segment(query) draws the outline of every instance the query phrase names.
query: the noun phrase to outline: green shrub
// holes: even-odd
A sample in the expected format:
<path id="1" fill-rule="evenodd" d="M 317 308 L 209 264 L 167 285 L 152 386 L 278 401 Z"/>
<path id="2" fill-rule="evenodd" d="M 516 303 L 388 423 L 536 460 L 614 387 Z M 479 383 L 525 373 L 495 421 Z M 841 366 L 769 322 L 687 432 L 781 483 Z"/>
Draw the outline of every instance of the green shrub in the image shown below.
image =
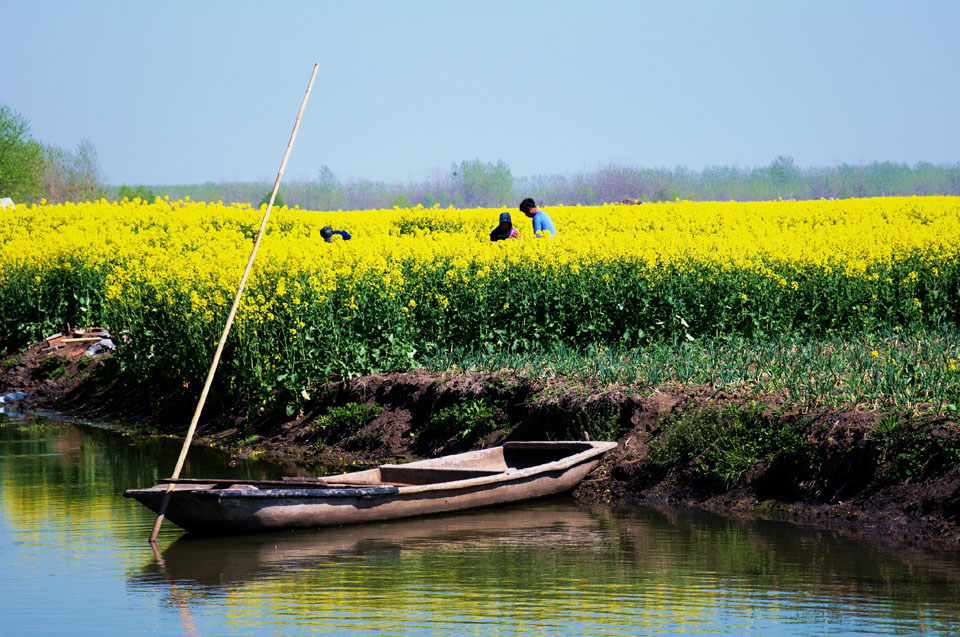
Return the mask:
<path id="1" fill-rule="evenodd" d="M 692 463 L 694 472 L 712 486 L 732 487 L 740 481 L 746 471 L 760 460 L 774 438 L 774 432 L 763 416 L 763 410 L 761 406 L 740 407 L 732 404 L 724 408 L 713 403 L 702 408 L 688 410 L 664 422 L 660 434 L 652 443 L 649 464 L 650 469 L 662 471 L 675 465 Z"/>
<path id="2" fill-rule="evenodd" d="M 67 359 L 61 356 L 53 355 L 44 358 L 39 362 L 37 367 L 38 373 L 41 378 L 54 380 L 60 378 L 66 374 Z"/>
<path id="3" fill-rule="evenodd" d="M 135 187 L 125 185 L 121 185 L 118 190 L 116 196 L 118 200 L 125 198 L 131 201 L 136 198 L 140 198 L 143 203 L 153 203 L 156 198 L 156 196 L 152 190 L 143 185 L 139 185 Z"/>
<path id="4" fill-rule="evenodd" d="M 578 411 L 574 416 L 573 428 L 566 433 L 569 438 L 581 438 L 583 433 L 587 433 L 592 440 L 615 441 L 629 429 L 629 425 L 622 424 L 620 418 L 620 411 L 615 404 L 608 402 L 602 402 Z"/>
<path id="5" fill-rule="evenodd" d="M 346 403 L 346 405 L 330 407 L 327 414 L 319 417 L 312 425 L 317 433 L 317 447 L 325 446 L 327 440 L 334 437 L 340 437 L 360 430 L 382 413 L 382 407 L 376 404 L 369 406 L 357 403 Z"/>
<path id="6" fill-rule="evenodd" d="M 486 399 L 481 398 L 467 401 L 441 409 L 432 415 L 424 427 L 414 431 L 414 435 L 442 439 L 456 437 L 466 442 L 480 439 L 494 432 L 497 428 L 496 412 Z"/>
<path id="7" fill-rule="evenodd" d="M 960 440 L 942 438 L 938 436 L 933 425 L 920 423 L 911 424 L 909 418 L 903 418 L 895 414 L 890 414 L 880 419 L 874 429 L 871 436 L 875 449 L 878 475 L 888 480 L 897 481 L 925 474 L 936 474 L 947 470 L 960 463 Z"/>

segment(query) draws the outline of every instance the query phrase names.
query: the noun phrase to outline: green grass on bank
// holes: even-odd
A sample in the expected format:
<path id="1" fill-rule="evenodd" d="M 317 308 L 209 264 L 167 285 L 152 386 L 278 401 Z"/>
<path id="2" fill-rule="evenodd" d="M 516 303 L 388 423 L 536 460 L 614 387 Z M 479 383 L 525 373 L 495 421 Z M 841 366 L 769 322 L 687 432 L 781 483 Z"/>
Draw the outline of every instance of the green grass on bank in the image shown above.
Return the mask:
<path id="1" fill-rule="evenodd" d="M 514 352 L 492 349 L 480 352 L 456 348 L 436 355 L 427 360 L 426 367 L 432 371 L 496 372 L 541 382 L 560 377 L 592 387 L 628 386 L 640 393 L 671 386 L 705 385 L 713 389 L 746 397 L 781 395 L 787 406 L 894 410 L 922 414 L 954 414 L 960 404 L 960 330 L 952 326 L 903 333 L 896 331 L 819 338 L 804 336 L 782 337 L 765 340 L 734 338 L 653 343 L 641 348 L 620 349 L 601 346 L 576 348 L 560 345 L 533 352 Z"/>

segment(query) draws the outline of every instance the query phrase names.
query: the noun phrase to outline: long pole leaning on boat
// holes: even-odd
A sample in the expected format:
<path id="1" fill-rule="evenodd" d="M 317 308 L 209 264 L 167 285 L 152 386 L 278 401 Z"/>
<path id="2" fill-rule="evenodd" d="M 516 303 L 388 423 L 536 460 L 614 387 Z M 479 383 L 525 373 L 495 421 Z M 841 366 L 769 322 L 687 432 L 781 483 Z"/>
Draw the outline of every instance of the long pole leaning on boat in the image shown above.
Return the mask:
<path id="1" fill-rule="evenodd" d="M 229 333 L 237 311 L 241 297 L 267 226 L 268 219 L 275 200 L 288 159 L 317 73 L 319 63 L 315 63 L 311 77 L 300 107 L 272 192 L 248 261 L 240 282 L 222 334 L 215 353 L 194 414 L 188 429 L 181 452 L 171 478 L 175 480 L 179 478 L 201 414 Z M 149 543 L 155 543 L 162 524 L 172 491 L 176 488 L 176 482 L 171 482 L 164 494 L 155 523 L 149 538 Z"/>

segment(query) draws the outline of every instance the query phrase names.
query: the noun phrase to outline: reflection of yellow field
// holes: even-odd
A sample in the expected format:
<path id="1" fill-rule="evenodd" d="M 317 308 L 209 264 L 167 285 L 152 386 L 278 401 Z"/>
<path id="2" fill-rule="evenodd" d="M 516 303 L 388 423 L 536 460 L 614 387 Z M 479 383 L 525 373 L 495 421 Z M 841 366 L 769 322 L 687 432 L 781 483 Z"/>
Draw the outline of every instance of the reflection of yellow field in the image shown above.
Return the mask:
<path id="1" fill-rule="evenodd" d="M 80 533 L 95 528 L 101 533 L 123 535 L 124 531 L 142 517 L 130 507 L 116 505 L 116 490 L 104 486 L 116 478 L 112 466 L 103 460 L 104 450 L 99 444 L 89 444 L 89 435 L 73 425 L 30 421 L 27 432 L 4 437 L 4 452 L 0 464 L 0 481 L 4 487 L 0 491 L 0 508 L 7 524 L 29 542 L 35 532 L 62 534 L 64 546 L 72 544 L 66 538 L 73 533 Z M 79 551 L 88 550 L 88 546 L 78 545 L 74 548 Z M 13 428 L 16 424 L 3 425 Z"/>
<path id="2" fill-rule="evenodd" d="M 710 608 L 710 596 L 694 584 L 677 586 L 678 582 L 638 569 L 611 552 L 610 520 L 588 513 L 567 499 L 430 518 L 281 534 L 211 539 L 180 539 L 163 553 L 163 565 L 154 560 L 130 583 L 166 591 L 175 581 L 179 598 L 197 607 L 202 598 L 227 605 L 233 628 L 269 625 L 275 618 L 315 630 L 357 628 L 364 631 L 431 630 L 474 625 L 480 635 L 528 624 L 527 634 L 541 623 L 557 628 L 583 622 L 606 629 L 653 626 L 664 620 L 677 621 L 676 609 L 685 608 L 680 623 L 696 622 L 696 616 Z"/>
<path id="3" fill-rule="evenodd" d="M 513 510 L 453 516 L 417 521 L 336 530 L 332 538 L 325 532 L 299 534 L 272 544 L 266 536 L 236 539 L 246 547 L 227 548 L 224 556 L 210 557 L 221 548 L 208 540 L 189 548 L 186 540 L 172 546 L 166 554 L 185 568 L 169 571 L 196 596 L 223 596 L 235 627 L 262 626 L 277 618 L 319 630 L 355 626 L 385 632 L 476 624 L 477 633 L 507 632 L 569 634 L 582 624 L 590 634 L 625 634 L 730 629 L 729 622 L 745 630 L 791 619 L 801 625 L 841 622 L 849 614 L 876 617 L 881 624 L 919 615 L 931 630 L 946 630 L 960 613 L 960 575 L 954 558 L 879 547 L 785 524 L 719 519 L 708 514 L 677 510 L 611 517 L 590 514 L 569 503 L 549 502 Z M 237 563 L 254 562 L 257 566 L 246 573 Z M 221 564 L 204 571 L 204 559 Z"/>
<path id="4" fill-rule="evenodd" d="M 546 501 L 542 504 L 511 505 L 500 509 L 486 509 L 475 512 L 296 532 L 283 534 L 253 535 L 224 538 L 180 538 L 163 552 L 165 572 L 155 561 L 136 579 L 149 582 L 158 576 L 218 588 L 275 576 L 282 573 L 292 574 L 303 568 L 348 559 L 353 555 L 371 552 L 394 557 L 415 555 L 421 551 L 469 550 L 481 548 L 504 548 L 522 546 L 542 537 L 561 544 L 568 550 L 572 547 L 601 549 L 601 521 L 568 499 Z"/>

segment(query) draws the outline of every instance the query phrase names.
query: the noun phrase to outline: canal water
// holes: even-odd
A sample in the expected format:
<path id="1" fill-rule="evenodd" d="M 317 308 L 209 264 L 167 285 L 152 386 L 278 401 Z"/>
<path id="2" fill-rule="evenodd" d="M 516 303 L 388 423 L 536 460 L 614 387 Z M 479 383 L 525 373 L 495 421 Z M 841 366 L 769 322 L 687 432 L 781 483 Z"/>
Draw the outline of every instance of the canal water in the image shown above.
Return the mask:
<path id="1" fill-rule="evenodd" d="M 221 634 L 610 635 L 670 633 L 889 634 L 956 634 L 960 629 L 960 555 L 855 540 L 784 523 L 732 520 L 695 512 L 636 507 L 588 510 L 565 498 L 455 515 L 325 530 L 213 539 L 191 539 L 167 523 L 155 551 L 146 543 L 155 516 L 121 493 L 127 488 L 149 485 L 172 472 L 180 442 L 137 439 L 102 428 L 35 417 L 0 416 L 0 633 L 14 635 L 45 633 L 203 635 Z M 235 463 L 219 451 L 192 449 L 183 475 L 276 479 L 279 469 L 261 463 Z"/>

